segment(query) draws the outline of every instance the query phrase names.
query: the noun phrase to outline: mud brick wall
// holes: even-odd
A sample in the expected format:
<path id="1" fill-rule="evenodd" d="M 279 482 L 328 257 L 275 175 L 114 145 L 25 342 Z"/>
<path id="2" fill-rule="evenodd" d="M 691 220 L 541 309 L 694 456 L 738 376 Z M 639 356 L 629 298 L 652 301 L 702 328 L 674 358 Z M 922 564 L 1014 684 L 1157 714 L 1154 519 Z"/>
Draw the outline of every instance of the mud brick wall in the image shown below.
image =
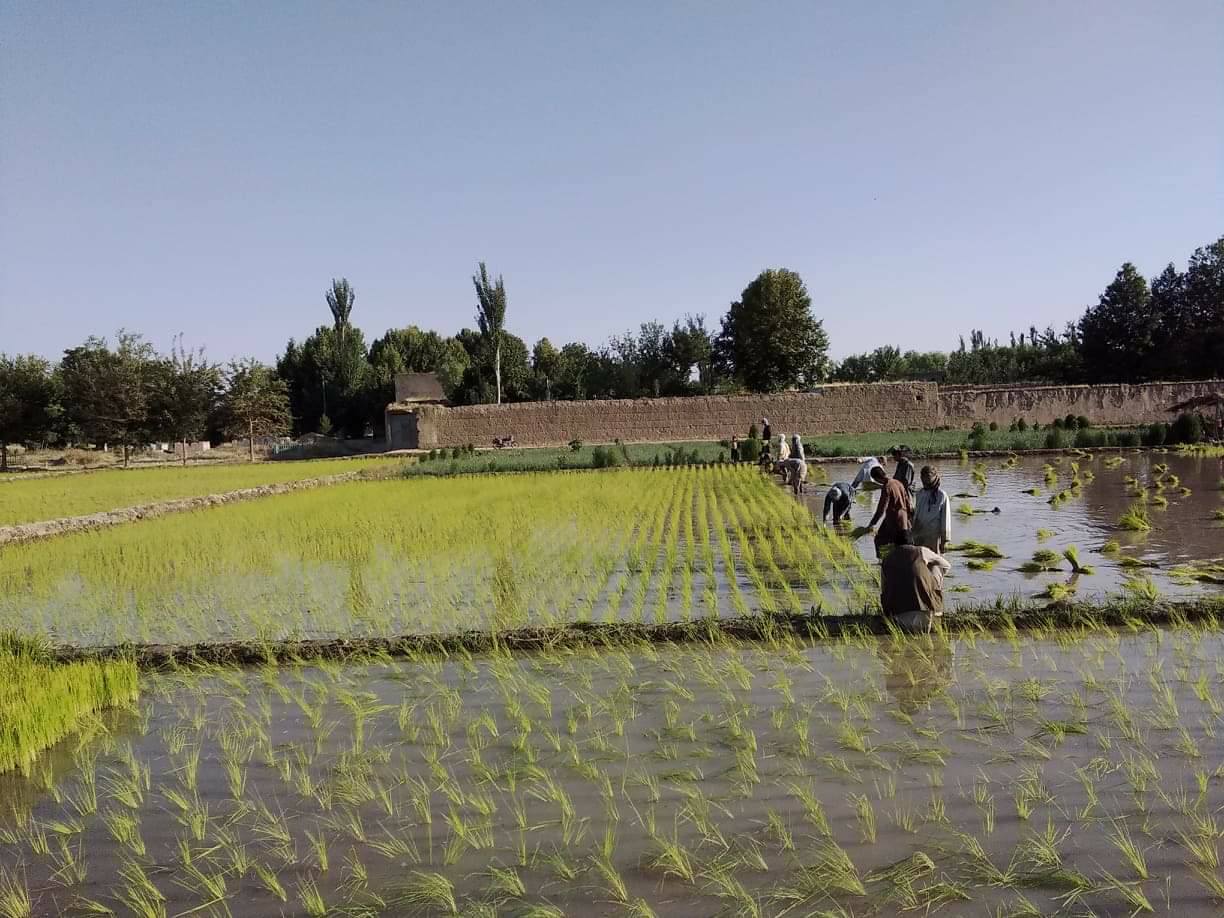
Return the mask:
<path id="1" fill-rule="evenodd" d="M 1068 414 L 1087 417 L 1098 426 L 1121 426 L 1171 421 L 1175 418 L 1168 408 L 1191 397 L 1224 389 L 1224 381 L 1209 380 L 1174 383 L 1121 384 L 1060 386 L 943 386 L 938 390 L 942 421 L 945 426 L 967 428 L 978 422 L 988 424 L 993 421 L 1004 427 L 1019 418 L 1045 425 Z"/>
<path id="2" fill-rule="evenodd" d="M 386 420 L 390 448 L 430 448 L 466 445 L 489 446 L 495 437 L 512 435 L 519 446 L 557 446 L 577 438 L 586 443 L 719 440 L 746 433 L 751 425 L 768 416 L 775 434 L 799 432 L 808 435 L 933 429 L 939 427 L 967 429 L 977 422 L 1006 426 L 1020 417 L 1045 425 L 1068 414 L 1084 415 L 1100 426 L 1121 426 L 1173 420 L 1169 407 L 1190 397 L 1224 389 L 1224 381 L 1089 386 L 939 386 L 933 383 L 828 385 L 811 392 L 772 395 L 521 403 L 450 408 L 432 405 L 387 407 Z"/>
<path id="3" fill-rule="evenodd" d="M 424 405 L 416 410 L 417 444 L 421 449 L 468 444 L 488 447 L 495 437 L 513 435 L 517 444 L 531 446 L 563 445 L 576 438 L 588 443 L 718 440 L 746 434 L 752 424 L 769 417 L 774 434 L 799 432 L 805 434 L 920 429 L 939 425 L 938 387 L 930 382 L 869 385 L 829 385 L 810 392 L 752 396 L 542 402 L 448 408 Z M 408 445 L 410 423 L 389 410 L 388 420 L 393 448 Z"/>

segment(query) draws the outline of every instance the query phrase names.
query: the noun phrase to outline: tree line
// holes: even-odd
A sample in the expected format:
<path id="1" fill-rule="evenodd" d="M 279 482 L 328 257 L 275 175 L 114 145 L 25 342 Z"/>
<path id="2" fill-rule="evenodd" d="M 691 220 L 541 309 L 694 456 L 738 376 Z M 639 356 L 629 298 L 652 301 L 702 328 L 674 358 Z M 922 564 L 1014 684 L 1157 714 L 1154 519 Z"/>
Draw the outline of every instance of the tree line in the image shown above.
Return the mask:
<path id="1" fill-rule="evenodd" d="M 1134 264 L 1125 262 L 1094 304 L 1087 307 L 1082 316 L 1059 332 L 1051 328 L 1013 333 L 1005 344 L 976 330 L 952 352 L 902 350 L 889 344 L 845 359 L 834 369 L 833 380 L 851 382 L 926 380 L 955 384 L 1038 383 L 1062 384 L 1193 379 L 1216 377 L 1224 370 L 1224 242 L 1224 238 L 1195 250 L 1183 272 L 1171 263 L 1149 283 Z"/>
<path id="2" fill-rule="evenodd" d="M 1131 263 L 1125 263 L 1097 301 L 1063 331 L 1028 329 L 1002 343 L 974 330 L 953 352 L 919 352 L 886 345 L 835 364 L 828 357 L 829 341 L 801 276 L 787 269 L 766 269 L 747 285 L 713 330 L 702 315 L 685 315 L 669 325 L 654 320 L 594 348 L 576 340 L 558 346 L 545 336 L 530 346 L 506 327 L 510 306 L 505 280 L 480 263 L 473 275 L 474 324 L 449 337 L 413 325 L 390 329 L 369 343 L 354 318 L 357 293 L 347 279 L 334 280 L 323 296 L 330 319 L 301 341 L 291 338 L 272 367 L 247 358 L 222 367 L 177 343 L 164 355 L 138 335 L 121 331 L 113 342 L 91 337 L 54 363 L 33 355 L 0 356 L 0 462 L 7 458 L 7 443 L 108 443 L 125 450 L 160 440 L 245 438 L 252 442 L 261 437 L 312 432 L 358 437 L 381 432 L 384 407 L 394 399 L 394 377 L 399 372 L 435 372 L 452 404 L 532 400 L 624 398 L 777 391 L 832 381 L 930 380 L 948 383 L 1073 382 L 1199 378 L 1217 375 L 1224 364 L 1224 238 L 1194 252 L 1184 272 L 1171 265 L 1149 283 Z"/>

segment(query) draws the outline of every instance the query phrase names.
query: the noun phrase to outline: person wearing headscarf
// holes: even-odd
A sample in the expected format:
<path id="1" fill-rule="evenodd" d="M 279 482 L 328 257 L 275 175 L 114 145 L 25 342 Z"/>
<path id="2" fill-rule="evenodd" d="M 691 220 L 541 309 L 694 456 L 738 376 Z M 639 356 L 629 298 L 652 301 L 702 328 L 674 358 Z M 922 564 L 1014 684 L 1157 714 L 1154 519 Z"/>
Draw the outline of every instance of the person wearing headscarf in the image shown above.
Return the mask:
<path id="1" fill-rule="evenodd" d="M 779 435 L 778 440 L 778 453 L 777 460 L 784 463 L 790 456 L 790 450 L 785 433 Z"/>
<path id="2" fill-rule="evenodd" d="M 936 466 L 928 465 L 921 469 L 922 488 L 916 495 L 912 532 L 914 544 L 931 550 L 940 554 L 944 553 L 951 539 L 951 518 L 950 503 L 947 493 L 942 490 L 940 472 Z"/>
<path id="3" fill-rule="evenodd" d="M 849 520 L 851 510 L 858 488 L 848 482 L 843 481 L 832 484 L 825 496 L 822 520 L 827 522 L 830 512 L 833 512 L 833 521 L 836 526 L 843 519 Z"/>
<path id="4" fill-rule="evenodd" d="M 782 465 L 786 483 L 790 485 L 795 495 L 802 493 L 807 477 L 807 465 L 804 459 L 791 455 Z"/>
<path id="5" fill-rule="evenodd" d="M 896 463 L 894 477 L 902 482 L 910 493 L 914 494 L 915 471 L 913 465 L 906 455 L 908 451 L 905 446 L 895 446 L 890 452 Z"/>
<path id="6" fill-rule="evenodd" d="M 882 466 L 882 458 L 870 456 L 863 458 L 859 469 L 850 486 L 855 490 L 877 490 L 879 486 L 872 477 L 872 469 Z"/>
<path id="7" fill-rule="evenodd" d="M 767 443 L 771 440 L 772 434 L 770 421 L 766 416 L 761 419 L 762 428 L 761 433 L 763 440 Z"/>
<path id="8" fill-rule="evenodd" d="M 806 461 L 805 453 L 801 438 L 798 434 L 793 434 L 791 440 L 791 444 L 790 455 L 802 461 Z"/>

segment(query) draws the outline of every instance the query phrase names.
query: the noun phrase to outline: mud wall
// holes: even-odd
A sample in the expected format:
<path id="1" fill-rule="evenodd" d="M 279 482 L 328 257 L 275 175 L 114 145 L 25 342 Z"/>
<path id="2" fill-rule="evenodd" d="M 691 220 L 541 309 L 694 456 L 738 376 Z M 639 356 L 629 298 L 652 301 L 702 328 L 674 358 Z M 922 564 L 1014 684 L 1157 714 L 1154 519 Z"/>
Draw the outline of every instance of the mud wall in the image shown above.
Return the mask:
<path id="1" fill-rule="evenodd" d="M 994 421 L 1004 427 L 1019 418 L 1045 425 L 1068 414 L 1087 417 L 1098 426 L 1121 426 L 1171 421 L 1175 416 L 1168 411 L 1171 406 L 1194 396 L 1224 389 L 1224 382 L 1211 380 L 1176 383 L 1165 383 L 1058 386 L 941 386 L 938 392 L 942 425 L 967 429 L 977 422 L 988 424 Z"/>
<path id="2" fill-rule="evenodd" d="M 1192 396 L 1224 388 L 1224 381 L 1124 385 L 959 387 L 922 383 L 828 385 L 810 392 L 773 395 L 515 403 L 451 408 L 426 404 L 413 409 L 388 406 L 386 417 L 390 448 L 428 448 L 466 445 L 489 446 L 495 437 L 512 435 L 520 446 L 557 446 L 576 438 L 588 443 L 718 440 L 745 434 L 751 425 L 768 416 L 775 433 L 798 432 L 808 435 L 932 429 L 938 427 L 969 428 L 976 422 L 1008 425 L 1018 417 L 1045 425 L 1068 414 L 1083 415 L 1099 425 L 1122 426 L 1172 420 L 1168 407 Z"/>
<path id="3" fill-rule="evenodd" d="M 452 408 L 425 406 L 416 409 L 417 446 L 424 449 L 467 444 L 489 446 L 495 437 L 513 435 L 517 444 L 530 446 L 563 445 L 576 438 L 588 443 L 714 440 L 746 435 L 751 425 L 768 416 L 775 434 L 786 432 L 812 434 L 922 428 L 938 425 L 938 389 L 931 382 L 874 385 L 829 385 L 811 392 L 753 396 L 538 402 Z M 413 421 L 388 410 L 388 428 L 392 449 L 410 445 Z"/>

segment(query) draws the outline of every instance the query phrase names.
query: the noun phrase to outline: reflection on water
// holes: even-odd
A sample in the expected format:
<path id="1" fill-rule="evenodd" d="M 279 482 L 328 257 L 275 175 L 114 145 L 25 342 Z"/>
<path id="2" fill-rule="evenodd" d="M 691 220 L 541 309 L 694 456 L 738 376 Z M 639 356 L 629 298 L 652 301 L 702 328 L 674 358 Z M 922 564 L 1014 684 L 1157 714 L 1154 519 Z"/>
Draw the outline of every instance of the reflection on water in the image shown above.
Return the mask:
<path id="1" fill-rule="evenodd" d="M 912 714 L 925 707 L 947 687 L 952 680 L 953 658 L 953 645 L 945 636 L 935 634 L 918 636 L 882 639 L 877 648 L 877 654 L 884 666 L 886 690 L 905 714 Z"/>
<path id="2" fill-rule="evenodd" d="M 1224 524 L 1213 518 L 1214 511 L 1224 507 L 1224 460 L 1159 453 L 1134 452 L 1083 457 L 1023 457 L 1011 464 L 1002 458 L 961 462 L 954 460 L 938 461 L 944 490 L 949 494 L 954 511 L 965 503 L 979 512 L 971 516 L 953 512 L 953 542 L 970 540 L 997 545 L 1007 557 L 989 570 L 969 570 L 962 555 L 953 553 L 949 587 L 968 586 L 969 591 L 948 591 L 948 599 L 977 603 L 999 596 L 1033 598 L 1053 582 L 1073 582 L 1080 597 L 1121 592 L 1128 571 L 1118 564 L 1121 557 L 1131 557 L 1157 565 L 1141 572 L 1151 576 L 1162 593 L 1176 597 L 1220 593 L 1219 585 L 1177 583 L 1167 572 L 1176 564 L 1224 557 Z M 1094 574 L 1072 579 L 1069 563 L 1060 561 L 1062 573 L 1025 574 L 1017 570 L 1039 547 L 1061 552 L 1074 544 Z M 1153 529 L 1149 532 L 1126 532 L 1117 528 L 1118 517 L 1137 499 L 1147 503 Z M 1179 480 L 1160 491 L 1168 506 L 1150 503 L 1159 463 Z M 1081 484 L 1065 502 L 1050 504 L 1050 496 L 1071 486 L 1073 461 L 1079 464 Z M 851 479 L 856 467 L 834 464 L 823 467 L 830 482 Z M 817 484 L 803 498 L 819 519 L 826 487 Z M 862 501 L 853 509 L 853 525 L 866 525 L 874 506 Z M 863 558 L 874 558 L 871 536 L 861 536 L 856 543 Z M 1109 539 L 1121 543 L 1122 554 L 1107 555 L 1097 552 Z M 1146 488 L 1146 497 L 1137 497 L 1127 480 L 1128 476 Z M 1057 483 L 1047 483 L 1044 468 L 1048 463 L 1056 473 Z M 984 463 L 985 485 L 972 473 Z M 1043 528 L 1054 534 L 1042 540 L 1037 535 Z"/>

